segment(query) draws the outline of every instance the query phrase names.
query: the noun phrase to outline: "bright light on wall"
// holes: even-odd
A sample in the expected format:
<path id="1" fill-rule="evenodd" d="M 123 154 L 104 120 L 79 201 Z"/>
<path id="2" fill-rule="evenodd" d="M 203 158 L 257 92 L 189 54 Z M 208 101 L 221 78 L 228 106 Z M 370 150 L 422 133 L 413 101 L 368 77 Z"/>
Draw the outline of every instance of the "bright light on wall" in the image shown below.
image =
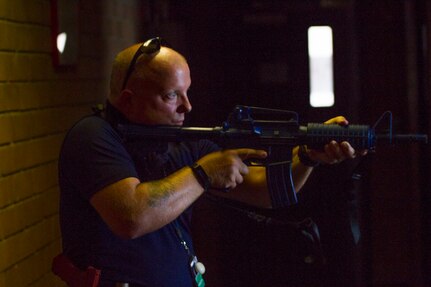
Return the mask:
<path id="1" fill-rule="evenodd" d="M 57 48 L 61 55 L 64 51 L 67 40 L 67 35 L 64 31 L 63 33 L 58 34 L 57 39 Z"/>
<path id="2" fill-rule="evenodd" d="M 313 26 L 308 29 L 308 48 L 310 71 L 310 105 L 313 107 L 328 107 L 333 106 L 335 101 L 334 97 L 333 68 L 333 45 L 332 28 L 328 26 Z"/>

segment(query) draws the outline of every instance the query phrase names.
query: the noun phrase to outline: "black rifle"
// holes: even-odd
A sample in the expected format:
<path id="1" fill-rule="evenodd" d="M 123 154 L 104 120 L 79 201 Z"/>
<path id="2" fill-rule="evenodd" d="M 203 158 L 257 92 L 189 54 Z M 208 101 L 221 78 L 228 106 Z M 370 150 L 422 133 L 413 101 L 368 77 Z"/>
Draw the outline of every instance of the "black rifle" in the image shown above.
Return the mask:
<path id="1" fill-rule="evenodd" d="M 358 150 L 367 149 L 371 151 L 375 149 L 377 142 L 396 143 L 407 143 L 420 142 L 427 143 L 427 135 L 421 134 L 392 134 L 392 114 L 388 111 L 381 116 L 374 126 L 350 124 L 346 126 L 334 124 L 308 123 L 307 125 L 300 125 L 297 112 L 238 105 L 232 112 L 222 126 L 210 127 L 155 126 L 147 126 L 130 124 L 126 125 L 120 125 L 116 127 L 126 142 L 143 141 L 158 141 L 175 142 L 205 139 L 213 140 L 225 148 L 240 147 L 259 148 L 267 151 L 268 157 L 262 162 L 252 164 L 262 165 L 266 167 L 268 186 L 274 208 L 288 206 L 297 203 L 296 194 L 291 175 L 292 149 L 296 146 L 305 144 L 309 148 L 318 149 L 333 140 L 338 142 L 347 141 L 354 148 Z M 386 116 L 389 120 L 389 128 L 386 133 L 376 134 L 376 127 Z"/>

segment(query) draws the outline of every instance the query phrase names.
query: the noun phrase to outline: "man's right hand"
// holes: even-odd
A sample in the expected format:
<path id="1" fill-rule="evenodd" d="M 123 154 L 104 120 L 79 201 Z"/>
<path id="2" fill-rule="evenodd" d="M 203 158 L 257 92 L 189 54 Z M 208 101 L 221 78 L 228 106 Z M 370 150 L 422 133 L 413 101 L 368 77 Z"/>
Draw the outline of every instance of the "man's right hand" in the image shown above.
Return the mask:
<path id="1" fill-rule="evenodd" d="M 243 176 L 249 173 L 249 168 L 243 161 L 247 159 L 262 159 L 266 158 L 267 154 L 264 150 L 259 150 L 245 148 L 241 149 L 233 149 L 216 152 L 207 155 L 196 162 L 202 167 L 209 177 L 211 183 L 211 187 L 215 188 L 230 189 L 234 188 L 239 184 L 243 182 Z"/>

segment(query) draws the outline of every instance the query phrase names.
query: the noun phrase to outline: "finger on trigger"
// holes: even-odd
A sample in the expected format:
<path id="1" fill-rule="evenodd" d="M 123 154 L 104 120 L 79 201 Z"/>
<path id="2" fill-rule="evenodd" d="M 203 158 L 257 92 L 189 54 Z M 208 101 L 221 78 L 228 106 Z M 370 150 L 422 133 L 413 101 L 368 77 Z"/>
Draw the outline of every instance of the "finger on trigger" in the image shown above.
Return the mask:
<path id="1" fill-rule="evenodd" d="M 237 151 L 237 155 L 243 160 L 250 158 L 265 158 L 267 155 L 266 151 L 262 150 L 249 149 L 245 148 L 243 149 L 238 149 Z"/>

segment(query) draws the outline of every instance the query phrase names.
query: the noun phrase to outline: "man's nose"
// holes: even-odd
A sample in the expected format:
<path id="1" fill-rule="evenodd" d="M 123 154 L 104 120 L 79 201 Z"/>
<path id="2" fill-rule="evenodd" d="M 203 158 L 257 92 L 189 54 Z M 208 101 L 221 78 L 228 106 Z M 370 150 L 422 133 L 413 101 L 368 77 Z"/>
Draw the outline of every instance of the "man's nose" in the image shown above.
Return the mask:
<path id="1" fill-rule="evenodd" d="M 181 95 L 181 102 L 179 106 L 178 107 L 178 112 L 181 113 L 187 113 L 191 111 L 192 110 L 192 106 L 187 95 L 183 95 L 182 97 Z"/>

